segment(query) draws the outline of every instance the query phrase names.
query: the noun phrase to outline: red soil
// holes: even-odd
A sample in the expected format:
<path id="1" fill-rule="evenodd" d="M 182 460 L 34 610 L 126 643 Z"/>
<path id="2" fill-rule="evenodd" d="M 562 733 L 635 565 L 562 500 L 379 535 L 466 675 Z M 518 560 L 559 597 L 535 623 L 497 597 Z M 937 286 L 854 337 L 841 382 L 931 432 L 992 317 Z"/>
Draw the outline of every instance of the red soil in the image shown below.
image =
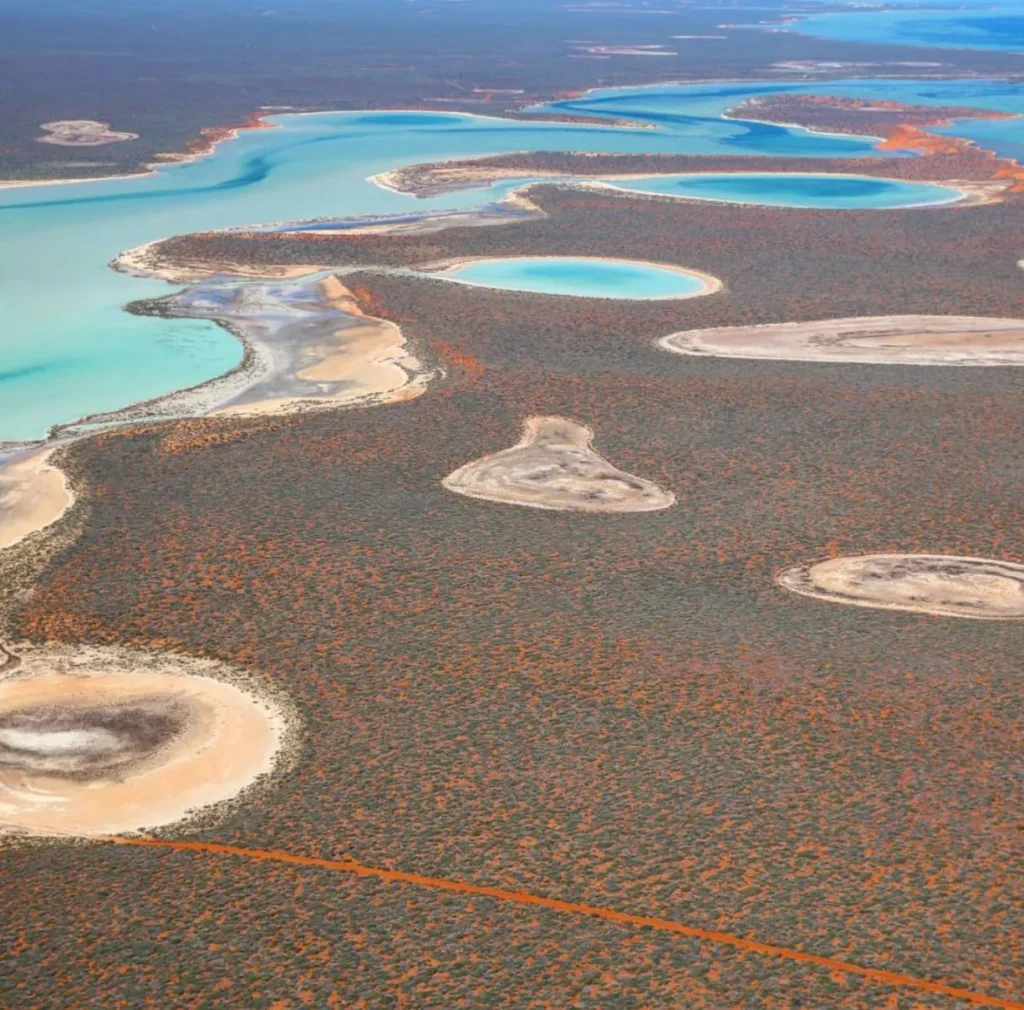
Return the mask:
<path id="1" fill-rule="evenodd" d="M 352 860 L 331 860 L 293 854 L 280 851 L 255 849 L 222 844 L 113 836 L 102 840 L 113 844 L 235 856 L 247 859 L 316 867 L 363 877 L 482 897 L 561 912 L 592 917 L 633 926 L 658 930 L 773 957 L 820 966 L 834 972 L 853 974 L 885 984 L 916 989 L 1002 1010 L 1024 1010 L 1024 1004 L 935 982 L 745 938 L 733 934 L 689 926 L 675 921 L 632 914 L 605 907 L 569 902 L 521 891 L 513 891 L 395 870 L 365 866 Z"/>

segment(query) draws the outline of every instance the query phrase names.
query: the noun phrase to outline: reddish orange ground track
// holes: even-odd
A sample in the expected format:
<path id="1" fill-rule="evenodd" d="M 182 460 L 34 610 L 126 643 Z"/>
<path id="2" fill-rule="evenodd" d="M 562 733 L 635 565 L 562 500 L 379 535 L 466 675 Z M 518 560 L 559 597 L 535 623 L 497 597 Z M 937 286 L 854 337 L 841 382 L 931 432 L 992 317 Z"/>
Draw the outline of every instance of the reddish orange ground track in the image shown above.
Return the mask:
<path id="1" fill-rule="evenodd" d="M 1024 1003 L 1000 998 L 902 974 L 862 966 L 836 959 L 748 939 L 732 934 L 690 926 L 674 921 L 627 913 L 608 908 L 564 901 L 524 892 L 518 892 L 405 872 L 365 866 L 353 861 L 324 859 L 292 854 L 281 851 L 251 849 L 224 844 L 121 837 L 109 837 L 101 840 L 120 845 L 235 856 L 249 859 L 315 867 L 391 882 L 397 882 L 462 894 L 488 897 L 496 900 L 596 918 L 642 928 L 649 928 L 732 947 L 764 955 L 812 964 L 834 971 L 860 976 L 883 984 L 911 988 L 1002 1010 L 1024 1010 Z"/>

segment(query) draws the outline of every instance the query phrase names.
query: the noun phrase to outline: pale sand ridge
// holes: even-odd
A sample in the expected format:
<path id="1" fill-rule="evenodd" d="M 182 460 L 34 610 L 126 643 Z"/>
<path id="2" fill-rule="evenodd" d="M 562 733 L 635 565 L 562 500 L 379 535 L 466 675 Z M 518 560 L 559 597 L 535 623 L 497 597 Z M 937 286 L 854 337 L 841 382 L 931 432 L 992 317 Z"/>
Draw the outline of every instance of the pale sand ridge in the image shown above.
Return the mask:
<path id="1" fill-rule="evenodd" d="M 673 333 L 657 341 L 657 347 L 679 354 L 788 361 L 881 364 L 970 366 L 1024 366 L 1024 320 L 981 317 L 909 315 L 903 316 L 863 317 L 692 330 Z"/>
<path id="2" fill-rule="evenodd" d="M 443 487 L 468 497 L 544 509 L 615 513 L 661 510 L 672 506 L 675 496 L 649 481 L 617 469 L 592 448 L 593 433 L 590 428 L 561 416 L 529 417 L 524 423 L 522 438 L 515 446 L 465 464 L 443 480 Z"/>
<path id="3" fill-rule="evenodd" d="M 1024 565 L 998 560 L 970 557 L 909 554 L 880 554 L 836 558 L 788 569 L 778 576 L 779 585 L 794 592 L 823 600 L 862 607 L 919 612 L 940 616 L 995 620 L 1024 620 Z"/>

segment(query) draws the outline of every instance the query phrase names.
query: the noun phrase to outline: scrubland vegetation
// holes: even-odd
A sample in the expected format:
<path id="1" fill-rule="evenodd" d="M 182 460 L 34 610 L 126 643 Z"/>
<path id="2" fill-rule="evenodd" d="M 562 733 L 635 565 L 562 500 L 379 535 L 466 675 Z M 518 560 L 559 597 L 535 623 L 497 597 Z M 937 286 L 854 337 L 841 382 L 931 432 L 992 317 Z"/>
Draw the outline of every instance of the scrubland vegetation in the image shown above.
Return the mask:
<path id="1" fill-rule="evenodd" d="M 28 639 L 115 643 L 208 656 L 262 671 L 294 699 L 304 720 L 304 746 L 292 772 L 195 838 L 362 862 L 654 915 L 1013 998 L 1023 952 L 1015 918 L 1020 631 L 1014 627 L 828 605 L 780 590 L 774 575 L 814 557 L 891 551 L 1014 557 L 1020 540 L 1019 449 L 1024 430 L 1022 370 L 815 365 L 682 358 L 655 349 L 654 339 L 679 328 L 888 312 L 1024 315 L 1016 207 L 878 214 L 682 206 L 545 189 L 536 194 L 549 218 L 511 227 L 322 240 L 329 262 L 410 264 L 450 256 L 579 252 L 639 257 L 707 269 L 727 281 L 725 293 L 684 302 L 636 303 L 521 295 L 364 271 L 347 279 L 366 312 L 397 322 L 411 340 L 447 363 L 449 378 L 409 404 L 261 422 L 205 421 L 95 437 L 69 450 L 91 491 L 89 521 L 80 540 L 56 559 L 15 615 L 14 631 Z M 4 984 L 8 1004 L 131 1007 L 630 1007 L 953 1010 L 959 1001 L 705 943 L 476 898 L 226 857 L 92 846 L 9 852 L 16 971 Z M 674 508 L 647 514 L 596 516 L 518 508 L 449 494 L 440 481 L 461 463 L 503 449 L 527 415 L 567 415 L 595 429 L 607 458 L 675 494 Z M 221 254 L 287 257 L 305 238 L 192 238 Z"/>

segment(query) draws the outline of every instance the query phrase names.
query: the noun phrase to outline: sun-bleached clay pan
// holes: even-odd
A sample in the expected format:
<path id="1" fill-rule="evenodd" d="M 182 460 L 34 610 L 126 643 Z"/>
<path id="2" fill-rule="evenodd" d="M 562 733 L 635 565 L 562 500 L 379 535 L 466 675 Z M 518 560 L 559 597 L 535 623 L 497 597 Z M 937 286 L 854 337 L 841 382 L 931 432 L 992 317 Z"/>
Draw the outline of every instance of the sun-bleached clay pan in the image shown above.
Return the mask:
<path id="1" fill-rule="evenodd" d="M 880 554 L 836 558 L 788 569 L 778 576 L 779 585 L 794 592 L 819 599 L 856 606 L 917 612 L 941 616 L 994 620 L 1024 620 L 1024 565 L 982 558 L 915 554 Z"/>
<path id="2" fill-rule="evenodd" d="M 588 427 L 562 417 L 529 417 L 524 423 L 522 438 L 515 446 L 465 464 L 443 480 L 443 485 L 449 490 L 469 497 L 545 509 L 614 513 L 653 511 L 667 508 L 674 503 L 674 495 L 654 483 L 616 468 L 592 448 L 593 433 Z"/>
<path id="3" fill-rule="evenodd" d="M 657 341 L 658 347 L 678 354 L 807 362 L 966 366 L 1024 366 L 1024 320 L 980 317 L 907 315 L 903 316 L 859 317 L 814 321 L 690 330 L 671 334 Z"/>

